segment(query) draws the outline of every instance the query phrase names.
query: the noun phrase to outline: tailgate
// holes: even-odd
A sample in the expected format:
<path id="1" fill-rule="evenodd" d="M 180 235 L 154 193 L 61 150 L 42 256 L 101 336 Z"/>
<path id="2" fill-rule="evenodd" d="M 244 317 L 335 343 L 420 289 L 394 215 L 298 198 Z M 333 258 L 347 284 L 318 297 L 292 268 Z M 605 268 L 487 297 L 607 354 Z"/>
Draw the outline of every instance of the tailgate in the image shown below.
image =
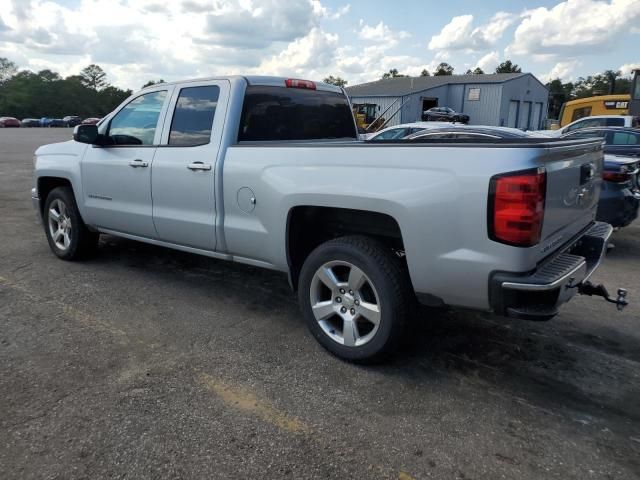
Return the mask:
<path id="1" fill-rule="evenodd" d="M 588 226 L 595 218 L 602 180 L 603 161 L 602 140 L 588 140 L 565 142 L 560 146 L 549 147 L 546 151 L 541 166 L 545 167 L 547 175 L 547 182 L 545 208 L 541 240 L 537 247 L 538 251 L 537 258 L 541 260 Z"/>

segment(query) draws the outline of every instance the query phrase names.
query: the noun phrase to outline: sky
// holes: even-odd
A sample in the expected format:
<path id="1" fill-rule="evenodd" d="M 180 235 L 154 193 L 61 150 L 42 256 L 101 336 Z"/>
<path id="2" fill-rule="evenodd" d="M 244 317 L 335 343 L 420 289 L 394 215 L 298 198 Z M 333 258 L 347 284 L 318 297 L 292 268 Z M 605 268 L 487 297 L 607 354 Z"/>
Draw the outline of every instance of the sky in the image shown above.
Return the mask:
<path id="1" fill-rule="evenodd" d="M 507 58 L 544 81 L 557 77 L 565 81 L 615 68 L 628 75 L 632 66 L 640 66 L 640 0 L 513 0 L 509 1 L 415 0 L 391 1 L 319 0 L 0 0 L 0 57 L 7 57 L 25 70 L 51 69 L 65 76 L 75 74 L 91 62 L 101 65 L 113 85 L 136 90 L 149 80 L 173 80 L 230 74 L 265 74 L 319 80 L 329 75 L 340 76 L 353 85 L 378 79 L 392 67 L 404 74 L 419 75 L 424 68 L 432 72 L 440 62 L 448 62 L 458 74 L 478 66 L 488 73 Z"/>

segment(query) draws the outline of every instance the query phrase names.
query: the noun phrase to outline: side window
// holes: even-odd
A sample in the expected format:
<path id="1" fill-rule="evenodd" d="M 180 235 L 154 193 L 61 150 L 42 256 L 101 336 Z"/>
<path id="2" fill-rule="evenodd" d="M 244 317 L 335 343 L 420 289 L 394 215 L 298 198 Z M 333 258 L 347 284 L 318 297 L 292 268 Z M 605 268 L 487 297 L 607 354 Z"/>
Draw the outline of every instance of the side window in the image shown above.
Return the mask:
<path id="1" fill-rule="evenodd" d="M 635 145 L 637 142 L 637 136 L 631 133 L 621 132 L 615 132 L 613 135 L 612 142 L 610 142 L 614 145 Z"/>
<path id="2" fill-rule="evenodd" d="M 134 99 L 115 115 L 110 123 L 108 135 L 114 145 L 152 145 L 154 140 L 155 132 L 157 127 L 159 115 L 164 103 L 168 91 L 156 91 L 139 96 Z"/>
<path id="3" fill-rule="evenodd" d="M 569 131 L 573 131 L 584 127 L 584 122 L 582 121 L 569 126 L 566 130 L 569 132 Z"/>
<path id="4" fill-rule="evenodd" d="M 574 110 L 572 116 L 571 121 L 574 121 L 584 117 L 590 116 L 592 108 L 590 107 L 582 107 L 584 108 L 579 108 Z"/>
<path id="5" fill-rule="evenodd" d="M 168 144 L 176 146 L 197 146 L 209 143 L 214 118 L 220 91 L 219 86 L 201 86 L 195 87 L 182 88 L 178 98 L 172 120 Z"/>
<path id="6" fill-rule="evenodd" d="M 397 138 L 398 132 L 402 132 L 404 129 L 392 129 L 375 136 L 374 140 L 388 140 L 392 139 Z"/>
<path id="7" fill-rule="evenodd" d="M 624 126 L 624 118 L 607 118 L 606 121 L 606 126 Z"/>

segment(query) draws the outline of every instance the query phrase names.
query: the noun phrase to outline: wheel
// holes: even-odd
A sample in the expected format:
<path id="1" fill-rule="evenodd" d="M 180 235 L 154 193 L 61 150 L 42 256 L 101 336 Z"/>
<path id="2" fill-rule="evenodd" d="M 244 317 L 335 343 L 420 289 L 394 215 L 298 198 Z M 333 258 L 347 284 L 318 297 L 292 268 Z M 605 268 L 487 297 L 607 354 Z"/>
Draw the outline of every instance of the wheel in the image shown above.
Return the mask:
<path id="1" fill-rule="evenodd" d="M 383 359 L 394 351 L 402 338 L 410 309 L 411 288 L 407 273 L 398 258 L 384 245 L 368 237 L 348 236 L 329 241 L 319 246 L 307 257 L 302 268 L 299 281 L 299 301 L 308 327 L 320 344 L 332 353 L 345 360 L 363 363 L 375 362 Z"/>
<path id="2" fill-rule="evenodd" d="M 72 190 L 68 187 L 59 187 L 52 190 L 47 197 L 44 210 L 44 222 L 45 231 L 49 245 L 54 254 L 65 260 L 74 260 L 94 252 L 98 244 L 99 234 L 89 231 L 82 219 L 78 210 Z"/>

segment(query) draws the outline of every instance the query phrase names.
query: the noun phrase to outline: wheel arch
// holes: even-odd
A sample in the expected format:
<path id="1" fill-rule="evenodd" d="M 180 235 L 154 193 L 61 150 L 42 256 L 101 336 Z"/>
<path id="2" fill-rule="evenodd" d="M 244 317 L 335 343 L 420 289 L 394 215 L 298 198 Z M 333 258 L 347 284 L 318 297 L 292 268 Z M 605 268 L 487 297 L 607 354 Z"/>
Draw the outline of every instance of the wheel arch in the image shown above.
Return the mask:
<path id="1" fill-rule="evenodd" d="M 69 187 L 73 192 L 73 187 L 72 183 L 68 178 L 55 176 L 42 176 L 37 179 L 37 188 L 39 203 L 40 213 L 44 214 L 44 206 L 49 193 L 54 189 L 60 187 Z"/>
<path id="2" fill-rule="evenodd" d="M 294 291 L 297 290 L 299 277 L 302 266 L 308 255 L 319 245 L 327 241 L 347 235 L 363 235 L 375 238 L 397 253 L 399 257 L 404 257 L 404 245 L 401 229 L 397 220 L 389 214 L 376 211 L 345 208 L 307 205 L 298 205 L 289 209 L 287 217 L 285 238 L 286 244 L 286 253 L 290 285 Z"/>

